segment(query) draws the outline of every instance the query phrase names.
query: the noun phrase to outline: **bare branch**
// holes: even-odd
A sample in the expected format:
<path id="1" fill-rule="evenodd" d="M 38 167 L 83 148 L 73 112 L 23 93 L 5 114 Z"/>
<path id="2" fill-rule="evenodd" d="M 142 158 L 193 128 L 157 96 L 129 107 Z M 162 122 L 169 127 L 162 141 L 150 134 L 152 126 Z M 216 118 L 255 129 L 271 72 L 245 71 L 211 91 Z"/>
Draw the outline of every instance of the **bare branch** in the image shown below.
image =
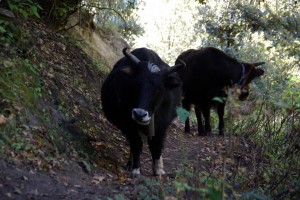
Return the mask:
<path id="1" fill-rule="evenodd" d="M 101 7 L 93 5 L 83 5 L 85 6 L 98 9 L 99 10 L 110 10 L 116 13 L 123 21 L 125 25 L 125 29 L 127 30 L 128 28 L 125 18 L 123 17 L 121 13 L 114 8 L 108 7 Z"/>

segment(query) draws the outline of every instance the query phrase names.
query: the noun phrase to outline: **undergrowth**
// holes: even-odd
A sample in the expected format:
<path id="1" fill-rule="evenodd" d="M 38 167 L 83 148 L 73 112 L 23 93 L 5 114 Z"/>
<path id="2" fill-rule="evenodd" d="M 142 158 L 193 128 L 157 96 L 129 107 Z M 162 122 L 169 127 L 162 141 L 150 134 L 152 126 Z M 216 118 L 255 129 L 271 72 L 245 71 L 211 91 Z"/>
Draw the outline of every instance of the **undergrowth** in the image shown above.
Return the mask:
<path id="1" fill-rule="evenodd" d="M 1 55 L 2 64 L 0 76 L 0 95 L 1 93 L 0 104 L 1 108 L 0 115 L 2 122 L 0 128 L 0 152 L 3 158 L 6 158 L 12 160 L 22 160 L 33 163 L 36 165 L 42 165 L 44 161 L 49 161 L 51 156 L 55 157 L 56 152 L 54 143 L 58 143 L 59 139 L 55 140 L 55 134 L 50 133 L 40 126 L 40 124 L 44 124 L 51 118 L 46 118 L 47 113 L 46 109 L 39 108 L 38 104 L 43 93 L 44 83 L 40 78 L 37 66 L 29 60 L 21 58 L 15 55 L 10 58 L 7 58 Z"/>
<path id="2" fill-rule="evenodd" d="M 35 33 L 28 28 L 28 24 L 19 22 L 14 25 L 12 29 L 5 29 L 9 32 L 1 39 L 3 42 L 0 46 L 0 157 L 8 161 L 15 163 L 24 163 L 29 164 L 39 169 L 48 170 L 52 168 L 60 168 L 68 157 L 83 163 L 83 167 L 88 171 L 90 171 L 92 155 L 88 149 L 92 145 L 85 141 L 81 135 L 76 135 L 77 133 L 94 132 L 98 132 L 98 130 L 85 130 L 90 119 L 87 116 L 91 114 L 86 111 L 80 115 L 85 119 L 79 122 L 75 127 L 72 123 L 70 126 L 68 120 L 72 120 L 76 114 L 79 115 L 78 105 L 74 106 L 74 102 L 67 97 L 57 100 L 57 94 L 53 88 L 48 88 L 53 83 L 44 77 L 54 77 L 53 70 L 48 71 L 51 67 L 47 64 L 47 60 L 41 60 L 51 49 L 44 45 L 44 52 L 37 49 L 36 37 Z M 77 78 L 77 82 L 73 81 L 69 87 L 82 90 L 82 87 L 86 87 L 81 79 Z M 91 101 L 92 97 L 89 92 L 84 97 L 87 101 Z M 7 25 L 11 26 L 13 22 L 7 21 Z M 67 65 L 63 68 L 69 69 Z M 39 37 L 38 40 L 44 42 Z"/>

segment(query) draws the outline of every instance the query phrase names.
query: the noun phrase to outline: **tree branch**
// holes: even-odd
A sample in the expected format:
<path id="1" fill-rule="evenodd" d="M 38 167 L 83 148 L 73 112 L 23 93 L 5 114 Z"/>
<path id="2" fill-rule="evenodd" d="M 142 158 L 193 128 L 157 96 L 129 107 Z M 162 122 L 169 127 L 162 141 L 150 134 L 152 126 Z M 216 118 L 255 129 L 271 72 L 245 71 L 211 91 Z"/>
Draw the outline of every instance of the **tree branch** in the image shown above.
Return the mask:
<path id="1" fill-rule="evenodd" d="M 125 26 L 126 31 L 128 28 L 125 18 L 123 17 L 121 13 L 114 8 L 106 7 L 101 7 L 93 5 L 83 5 L 85 6 L 98 9 L 99 10 L 110 10 L 115 12 L 123 21 L 125 25 Z"/>

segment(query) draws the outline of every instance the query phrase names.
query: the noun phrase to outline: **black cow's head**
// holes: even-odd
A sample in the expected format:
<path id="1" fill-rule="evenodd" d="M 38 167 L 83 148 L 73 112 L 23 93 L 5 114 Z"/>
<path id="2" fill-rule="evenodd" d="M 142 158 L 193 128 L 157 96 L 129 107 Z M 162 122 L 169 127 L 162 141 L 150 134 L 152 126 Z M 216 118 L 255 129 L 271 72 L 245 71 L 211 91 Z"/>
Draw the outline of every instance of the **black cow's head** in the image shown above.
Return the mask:
<path id="1" fill-rule="evenodd" d="M 264 70 L 256 67 L 265 63 L 263 62 L 259 62 L 257 63 L 242 63 L 242 65 L 244 72 L 243 76 L 241 80 L 240 86 L 240 93 L 239 98 L 242 102 L 244 100 L 248 97 L 249 93 L 250 87 L 249 85 L 252 80 L 264 74 Z"/>
<path id="2" fill-rule="evenodd" d="M 132 119 L 141 125 L 148 125 L 150 122 L 152 117 L 156 110 L 157 106 L 161 100 L 166 90 L 172 90 L 173 88 L 181 86 L 181 81 L 174 72 L 175 72 L 183 68 L 185 65 L 184 63 L 176 65 L 173 67 L 159 67 L 154 63 L 150 61 L 142 61 L 135 56 L 131 53 L 127 52 L 125 47 L 125 49 L 123 49 L 123 53 L 127 59 L 129 59 L 131 64 L 121 70 L 129 76 L 133 83 L 133 87 L 135 98 L 134 106 L 132 109 Z"/>

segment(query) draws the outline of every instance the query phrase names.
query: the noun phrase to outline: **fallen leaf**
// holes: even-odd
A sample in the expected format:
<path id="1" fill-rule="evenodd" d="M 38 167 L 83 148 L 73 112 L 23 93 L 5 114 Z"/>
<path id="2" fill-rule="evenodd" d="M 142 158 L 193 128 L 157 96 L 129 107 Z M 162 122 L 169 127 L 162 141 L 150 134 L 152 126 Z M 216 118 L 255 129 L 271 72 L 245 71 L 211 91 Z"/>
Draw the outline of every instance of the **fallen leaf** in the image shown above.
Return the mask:
<path id="1" fill-rule="evenodd" d="M 5 115 L 0 115 L 0 125 L 2 125 L 6 124 L 7 120 L 4 116 Z"/>
<path id="2" fill-rule="evenodd" d="M 6 193 L 6 196 L 10 198 L 12 197 L 11 193 Z"/>
<path id="3" fill-rule="evenodd" d="M 98 184 L 104 180 L 106 178 L 103 176 L 94 176 L 92 182 L 93 183 L 97 185 Z"/>
<path id="4" fill-rule="evenodd" d="M 78 193 L 78 191 L 74 189 L 70 189 L 67 191 L 74 193 Z"/>
<path id="5" fill-rule="evenodd" d="M 23 180 L 27 181 L 29 179 L 27 177 L 23 175 L 22 178 Z"/>
<path id="6" fill-rule="evenodd" d="M 16 187 L 14 193 L 17 194 L 22 194 L 21 190 L 19 190 L 21 189 Z"/>
<path id="7" fill-rule="evenodd" d="M 78 188 L 82 188 L 82 186 L 80 185 L 74 185 L 74 187 Z"/>

